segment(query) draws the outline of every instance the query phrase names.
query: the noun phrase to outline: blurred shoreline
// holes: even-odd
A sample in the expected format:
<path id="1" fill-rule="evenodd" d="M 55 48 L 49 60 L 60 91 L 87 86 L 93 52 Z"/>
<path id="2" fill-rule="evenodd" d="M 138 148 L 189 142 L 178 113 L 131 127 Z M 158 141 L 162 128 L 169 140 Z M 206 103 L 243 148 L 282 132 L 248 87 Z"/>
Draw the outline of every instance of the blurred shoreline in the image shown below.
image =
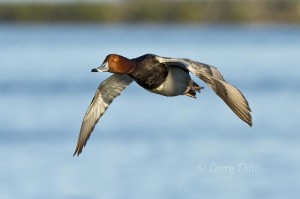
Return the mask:
<path id="1" fill-rule="evenodd" d="M 115 23 L 190 23 L 228 23 L 273 24 L 282 24 L 286 23 L 293 24 L 300 24 L 300 1 L 261 0 L 255 0 L 233 1 L 234 0 L 222 1 L 219 0 L 213 1 L 142 1 L 130 0 L 130 1 L 91 3 L 78 2 L 70 3 L 0 3 L 0 22 L 38 22 L 64 22 L 83 23 L 87 22 Z"/>

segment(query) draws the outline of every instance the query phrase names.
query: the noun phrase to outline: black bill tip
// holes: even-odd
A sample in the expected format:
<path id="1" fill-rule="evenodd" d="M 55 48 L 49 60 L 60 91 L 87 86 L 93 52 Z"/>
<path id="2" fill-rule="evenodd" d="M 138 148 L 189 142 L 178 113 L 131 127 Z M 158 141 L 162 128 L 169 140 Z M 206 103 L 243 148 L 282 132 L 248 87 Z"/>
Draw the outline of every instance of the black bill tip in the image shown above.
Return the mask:
<path id="1" fill-rule="evenodd" d="M 93 72 L 97 72 L 99 71 L 95 68 L 94 68 L 90 71 Z"/>

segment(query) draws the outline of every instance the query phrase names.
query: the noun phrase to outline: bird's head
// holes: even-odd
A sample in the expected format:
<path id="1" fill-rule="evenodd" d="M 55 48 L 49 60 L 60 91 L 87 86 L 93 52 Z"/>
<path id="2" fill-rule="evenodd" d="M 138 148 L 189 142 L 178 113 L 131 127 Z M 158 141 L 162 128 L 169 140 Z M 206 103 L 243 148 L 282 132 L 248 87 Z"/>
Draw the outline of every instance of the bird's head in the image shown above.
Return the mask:
<path id="1" fill-rule="evenodd" d="M 134 68 L 134 62 L 125 57 L 122 56 L 117 54 L 109 54 L 105 59 L 102 64 L 102 65 L 97 68 L 92 69 L 92 72 L 108 72 L 122 74 L 129 74 Z"/>

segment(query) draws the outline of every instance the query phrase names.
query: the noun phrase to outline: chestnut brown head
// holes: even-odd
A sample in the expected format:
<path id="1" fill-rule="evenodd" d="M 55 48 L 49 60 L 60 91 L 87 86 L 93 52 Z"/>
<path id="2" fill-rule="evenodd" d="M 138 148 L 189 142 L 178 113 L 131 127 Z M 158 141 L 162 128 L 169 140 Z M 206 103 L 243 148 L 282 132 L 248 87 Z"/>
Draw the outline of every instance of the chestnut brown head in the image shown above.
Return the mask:
<path id="1" fill-rule="evenodd" d="M 108 72 L 122 74 L 129 74 L 134 68 L 134 62 L 133 62 L 127 58 L 120 55 L 115 54 L 111 54 L 107 56 L 100 67 L 92 69 L 92 72 Z"/>

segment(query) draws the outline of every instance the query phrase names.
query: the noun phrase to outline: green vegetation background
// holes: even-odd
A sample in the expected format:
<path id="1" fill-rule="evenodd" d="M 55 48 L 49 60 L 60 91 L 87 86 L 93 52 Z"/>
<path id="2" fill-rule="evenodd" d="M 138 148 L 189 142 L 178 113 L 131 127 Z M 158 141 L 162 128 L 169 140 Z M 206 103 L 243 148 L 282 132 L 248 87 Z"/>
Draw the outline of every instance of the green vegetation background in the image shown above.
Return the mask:
<path id="1" fill-rule="evenodd" d="M 128 0 L 117 3 L 115 2 L 111 3 L 107 2 L 99 3 L 47 3 L 6 4 L 4 3 L 0 4 L 0 21 L 3 22 L 95 22 L 116 23 L 131 22 L 135 23 L 142 22 L 147 22 L 154 23 L 158 22 L 191 23 L 227 23 L 300 23 L 300 1 L 296 0 L 240 0 L 242 1 L 233 0 L 179 1 L 170 1 L 156 0 L 148 1 Z"/>

